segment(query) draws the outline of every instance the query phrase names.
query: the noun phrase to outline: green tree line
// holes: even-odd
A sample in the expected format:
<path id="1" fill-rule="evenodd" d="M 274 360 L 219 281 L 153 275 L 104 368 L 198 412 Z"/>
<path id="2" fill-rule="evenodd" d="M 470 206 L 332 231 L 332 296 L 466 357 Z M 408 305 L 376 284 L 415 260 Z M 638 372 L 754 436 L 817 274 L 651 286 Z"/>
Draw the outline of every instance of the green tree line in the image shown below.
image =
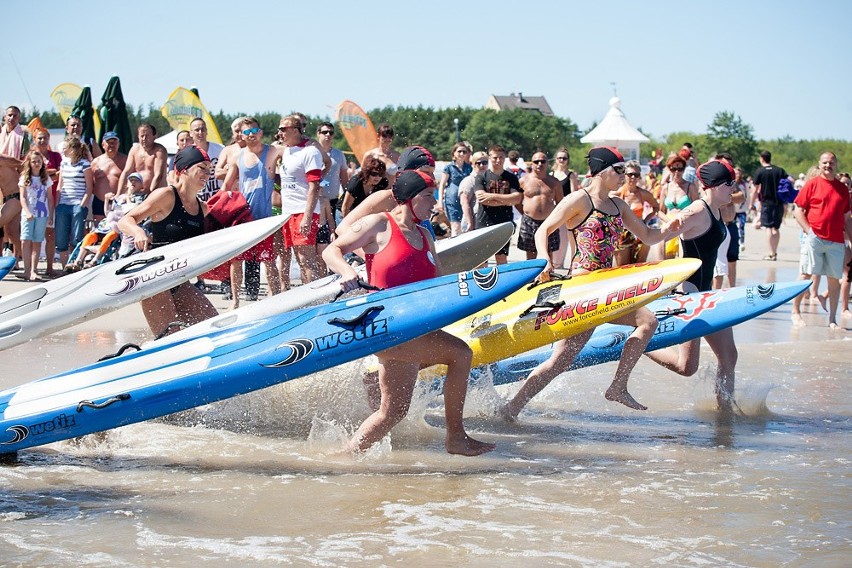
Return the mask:
<path id="1" fill-rule="evenodd" d="M 390 123 L 395 129 L 395 145 L 399 148 L 414 144 L 428 147 L 439 160 L 449 160 L 457 134 L 454 120 L 458 119 L 458 136 L 472 145 L 475 150 L 486 150 L 491 144 L 500 144 L 508 150 L 518 150 L 525 158 L 540 150 L 552 156 L 559 147 L 568 147 L 574 169 L 583 170 L 583 158 L 591 146 L 579 143 L 583 134 L 575 123 L 568 118 L 545 116 L 537 112 L 519 109 L 504 111 L 466 107 L 446 108 L 388 106 L 367 112 L 375 124 Z M 642 161 L 650 160 L 653 152 L 660 150 L 663 158 L 680 149 L 684 142 L 691 142 L 700 160 L 704 161 L 719 152 L 728 152 L 749 176 L 757 166 L 759 152 L 766 149 L 773 154 L 773 163 L 784 168 L 793 176 L 815 165 L 821 153 L 828 150 L 837 153 L 840 170 L 852 171 L 852 141 L 831 139 L 797 140 L 789 136 L 771 140 L 755 140 L 751 126 L 732 111 L 724 110 L 717 113 L 704 132 L 678 131 L 652 140 L 641 147 Z M 230 124 L 237 117 L 248 114 L 257 118 L 268 143 L 276 132 L 281 113 L 269 111 L 260 113 L 228 113 L 220 111 L 211 115 L 225 143 L 230 139 Z M 128 105 L 128 115 L 133 131 L 142 121 L 154 125 L 160 135 L 172 129 L 154 104 L 136 106 Z M 24 117 L 24 123 L 37 115 L 47 128 L 61 128 L 65 125 L 57 112 L 35 110 Z M 335 122 L 327 116 L 309 116 L 308 134 L 312 134 L 321 121 Z M 333 145 L 345 151 L 351 151 L 338 128 Z"/>

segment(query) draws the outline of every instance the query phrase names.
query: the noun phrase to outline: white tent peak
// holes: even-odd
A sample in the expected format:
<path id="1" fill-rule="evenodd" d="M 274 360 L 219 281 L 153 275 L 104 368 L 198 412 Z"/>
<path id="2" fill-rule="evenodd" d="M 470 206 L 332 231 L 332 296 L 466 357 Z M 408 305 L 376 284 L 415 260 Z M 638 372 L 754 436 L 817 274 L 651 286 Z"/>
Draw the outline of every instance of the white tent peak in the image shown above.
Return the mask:
<path id="1" fill-rule="evenodd" d="M 590 144 L 610 146 L 618 148 L 627 159 L 639 159 L 639 144 L 649 142 L 648 138 L 632 126 L 627 120 L 621 108 L 621 99 L 614 95 L 609 101 L 610 108 L 600 123 L 580 140 L 583 144 Z"/>

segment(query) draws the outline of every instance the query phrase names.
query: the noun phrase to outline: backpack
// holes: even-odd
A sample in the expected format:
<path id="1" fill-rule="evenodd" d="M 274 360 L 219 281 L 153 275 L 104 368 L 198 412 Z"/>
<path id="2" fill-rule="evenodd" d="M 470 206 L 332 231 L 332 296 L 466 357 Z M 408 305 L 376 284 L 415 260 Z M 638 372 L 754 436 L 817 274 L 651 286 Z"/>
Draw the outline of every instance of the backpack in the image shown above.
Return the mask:
<path id="1" fill-rule="evenodd" d="M 786 176 L 779 181 L 777 189 L 777 194 L 778 200 L 784 203 L 793 203 L 799 192 L 794 187 L 792 182 Z"/>

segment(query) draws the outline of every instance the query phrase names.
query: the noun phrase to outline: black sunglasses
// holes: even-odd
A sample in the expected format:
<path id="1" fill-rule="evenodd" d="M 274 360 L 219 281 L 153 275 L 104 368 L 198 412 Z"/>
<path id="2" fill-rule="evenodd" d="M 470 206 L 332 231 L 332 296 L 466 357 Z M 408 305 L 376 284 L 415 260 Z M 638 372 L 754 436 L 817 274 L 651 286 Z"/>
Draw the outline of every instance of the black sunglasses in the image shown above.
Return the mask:
<path id="1" fill-rule="evenodd" d="M 547 163 L 548 160 L 544 159 L 545 160 L 532 160 L 532 163 L 537 164 L 543 164 Z"/>
<path id="2" fill-rule="evenodd" d="M 625 166 L 623 165 L 613 165 L 612 167 L 614 172 L 617 174 L 624 174 L 625 170 Z"/>
<path id="3" fill-rule="evenodd" d="M 480 160 L 475 162 L 476 165 L 487 165 L 488 163 L 488 161 L 486 160 Z"/>
<path id="4" fill-rule="evenodd" d="M 335 131 L 331 130 L 321 130 L 320 129 L 319 134 L 328 135 L 333 135 Z"/>

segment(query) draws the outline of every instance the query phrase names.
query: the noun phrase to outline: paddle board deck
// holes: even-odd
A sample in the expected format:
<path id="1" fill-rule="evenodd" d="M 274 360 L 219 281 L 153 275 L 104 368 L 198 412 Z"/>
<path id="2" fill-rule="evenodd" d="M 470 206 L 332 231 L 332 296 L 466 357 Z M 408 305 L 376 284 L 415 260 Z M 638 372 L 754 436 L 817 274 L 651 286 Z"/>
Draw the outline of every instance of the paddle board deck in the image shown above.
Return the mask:
<path id="1" fill-rule="evenodd" d="M 284 382 L 339 365 L 416 338 L 481 309 L 529 283 L 544 267 L 543 261 L 529 261 L 437 278 L 328 304 L 269 317 L 235 329 L 227 329 L 111 359 L 0 392 L 0 454 L 10 452 L 154 418 Z"/>
<path id="2" fill-rule="evenodd" d="M 636 309 L 669 292 L 692 274 L 701 265 L 697 259 L 672 259 L 659 262 L 631 265 L 600 270 L 568 279 L 533 285 L 512 294 L 503 300 L 473 315 L 448 326 L 445 330 L 467 342 L 473 350 L 474 366 L 490 363 L 549 344 L 555 341 L 597 326 Z"/>
<path id="3" fill-rule="evenodd" d="M 5 349 L 42 335 L 88 320 L 170 289 L 209 269 L 218 265 L 272 234 L 282 226 L 288 216 L 277 216 L 213 232 L 134 255 L 33 286 L 0 299 L 0 349 Z"/>
<path id="4" fill-rule="evenodd" d="M 646 350 L 648 352 L 680 344 L 757 317 L 789 301 L 807 289 L 809 281 L 790 282 L 741 287 L 707 292 L 671 295 L 650 303 L 647 307 L 657 315 L 659 321 L 657 329 Z M 605 324 L 598 327 L 569 370 L 579 369 L 619 359 L 627 339 L 635 328 L 629 326 Z M 552 352 L 552 344 L 542 348 L 488 365 L 486 372 L 490 373 L 495 385 L 507 384 L 525 379 L 534 368 L 549 358 Z"/>
<path id="5" fill-rule="evenodd" d="M 253 322 L 259 318 L 268 317 L 309 306 L 316 305 L 334 300 L 340 294 L 339 275 L 334 274 L 270 297 L 258 302 L 245 305 L 233 311 L 224 313 L 177 332 L 148 345 L 172 343 L 212 332 L 219 329 L 231 328 Z M 450 274 L 472 270 L 492 256 L 511 238 L 513 227 L 512 223 L 504 223 L 464 233 L 456 237 L 436 241 L 436 251 L 445 274 Z M 366 275 L 361 266 L 362 277 L 366 281 Z"/>

